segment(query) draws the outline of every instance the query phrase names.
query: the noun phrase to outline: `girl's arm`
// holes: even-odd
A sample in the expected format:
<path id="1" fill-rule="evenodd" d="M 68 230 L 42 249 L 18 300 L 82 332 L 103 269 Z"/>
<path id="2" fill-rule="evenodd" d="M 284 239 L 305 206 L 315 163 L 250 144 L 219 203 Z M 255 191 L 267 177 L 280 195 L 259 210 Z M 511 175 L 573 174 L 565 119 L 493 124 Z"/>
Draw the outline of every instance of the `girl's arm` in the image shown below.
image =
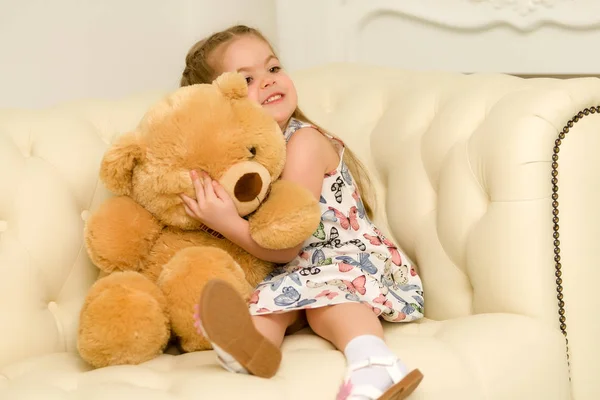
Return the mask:
<path id="1" fill-rule="evenodd" d="M 281 179 L 292 181 L 307 188 L 319 201 L 325 173 L 339 162 L 338 156 L 330 142 L 323 135 L 313 128 L 302 128 L 295 132 L 292 138 L 288 141 L 286 155 L 286 162 Z M 278 263 L 287 263 L 296 257 L 302 248 L 302 244 L 290 249 L 278 250 L 265 249 L 257 244 L 250 235 L 249 224 L 246 220 L 239 218 L 223 227 L 220 233 L 234 243 L 256 257 L 268 261 Z"/>

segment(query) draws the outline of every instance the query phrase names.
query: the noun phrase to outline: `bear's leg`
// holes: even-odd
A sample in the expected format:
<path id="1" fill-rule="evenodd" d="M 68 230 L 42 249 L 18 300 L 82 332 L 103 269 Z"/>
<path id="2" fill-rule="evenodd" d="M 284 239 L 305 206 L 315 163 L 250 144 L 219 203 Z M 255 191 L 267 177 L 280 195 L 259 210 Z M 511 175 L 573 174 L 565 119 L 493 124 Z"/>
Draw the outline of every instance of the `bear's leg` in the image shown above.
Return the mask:
<path id="1" fill-rule="evenodd" d="M 189 247 L 178 252 L 164 267 L 158 282 L 167 300 L 167 305 L 173 332 L 178 337 L 182 349 L 187 352 L 211 349 L 211 345 L 202 335 L 198 334 L 194 324 L 194 307 L 198 302 L 204 285 L 211 279 L 218 278 L 229 282 L 244 298 L 248 299 L 254 289 L 246 280 L 244 272 L 241 268 L 227 252 L 218 247 Z"/>
<path id="2" fill-rule="evenodd" d="M 126 271 L 111 274 L 96 281 L 89 291 L 80 314 L 80 323 L 78 333 L 78 350 L 82 358 L 94 367 L 98 368 L 112 365 L 137 364 L 150 360 L 161 354 L 167 345 L 170 338 L 170 327 L 166 307 L 166 299 L 156 284 L 137 272 Z"/>

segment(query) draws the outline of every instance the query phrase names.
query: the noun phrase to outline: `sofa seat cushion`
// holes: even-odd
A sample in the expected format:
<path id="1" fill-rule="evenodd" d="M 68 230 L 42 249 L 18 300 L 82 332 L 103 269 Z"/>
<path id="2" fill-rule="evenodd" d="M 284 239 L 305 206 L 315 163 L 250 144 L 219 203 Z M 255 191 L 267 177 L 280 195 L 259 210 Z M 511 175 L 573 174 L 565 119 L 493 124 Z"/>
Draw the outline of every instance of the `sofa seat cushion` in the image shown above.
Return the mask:
<path id="1" fill-rule="evenodd" d="M 226 372 L 217 365 L 212 351 L 183 354 L 165 354 L 139 366 L 119 366 L 93 370 L 74 353 L 50 354 L 13 364 L 0 370 L 0 399 L 23 400 L 76 400 L 125 400 L 138 399 L 151 400 L 201 399 L 296 400 L 313 399 L 333 400 L 343 376 L 345 367 L 343 355 L 307 329 L 287 337 L 283 346 L 284 356 L 280 371 L 274 378 L 269 380 Z M 424 320 L 410 324 L 384 324 L 386 339 L 393 350 L 411 367 L 418 367 L 425 375 L 423 383 L 410 399 L 543 399 L 548 400 L 569 398 L 569 386 L 563 338 L 560 333 L 527 316 L 504 314 L 480 314 L 447 321 Z"/>

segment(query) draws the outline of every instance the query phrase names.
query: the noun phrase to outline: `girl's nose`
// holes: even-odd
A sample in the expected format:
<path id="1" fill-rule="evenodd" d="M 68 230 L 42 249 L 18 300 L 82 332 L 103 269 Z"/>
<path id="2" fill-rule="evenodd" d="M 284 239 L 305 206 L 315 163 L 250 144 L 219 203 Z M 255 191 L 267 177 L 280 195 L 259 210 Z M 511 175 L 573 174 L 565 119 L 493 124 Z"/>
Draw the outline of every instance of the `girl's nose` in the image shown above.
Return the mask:
<path id="1" fill-rule="evenodd" d="M 270 77 L 264 77 L 262 81 L 261 88 L 265 88 L 272 85 L 275 81 L 274 78 Z"/>

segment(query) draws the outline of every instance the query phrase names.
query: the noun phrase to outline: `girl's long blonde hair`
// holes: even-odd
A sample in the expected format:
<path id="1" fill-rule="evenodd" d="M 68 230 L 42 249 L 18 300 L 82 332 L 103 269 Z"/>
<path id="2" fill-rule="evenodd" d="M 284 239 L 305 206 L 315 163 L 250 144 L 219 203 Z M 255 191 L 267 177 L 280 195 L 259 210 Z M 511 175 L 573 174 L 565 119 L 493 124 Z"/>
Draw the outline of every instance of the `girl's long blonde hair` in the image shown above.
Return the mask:
<path id="1" fill-rule="evenodd" d="M 180 87 L 202 83 L 210 83 L 221 73 L 214 67 L 218 65 L 218 52 L 224 51 L 224 45 L 242 36 L 251 35 L 267 43 L 275 55 L 274 48 L 259 30 L 243 25 L 236 25 L 224 30 L 214 33 L 208 37 L 197 42 L 189 50 L 186 57 L 186 65 L 180 80 Z M 364 166 L 353 152 L 346 146 L 344 153 L 344 161 L 353 177 L 369 219 L 373 217 L 375 200 L 375 194 L 369 177 Z M 313 125 L 318 129 L 325 132 L 320 126 L 309 119 L 300 109 L 296 108 L 292 116 L 297 119 Z M 334 137 L 330 132 L 326 133 Z"/>

